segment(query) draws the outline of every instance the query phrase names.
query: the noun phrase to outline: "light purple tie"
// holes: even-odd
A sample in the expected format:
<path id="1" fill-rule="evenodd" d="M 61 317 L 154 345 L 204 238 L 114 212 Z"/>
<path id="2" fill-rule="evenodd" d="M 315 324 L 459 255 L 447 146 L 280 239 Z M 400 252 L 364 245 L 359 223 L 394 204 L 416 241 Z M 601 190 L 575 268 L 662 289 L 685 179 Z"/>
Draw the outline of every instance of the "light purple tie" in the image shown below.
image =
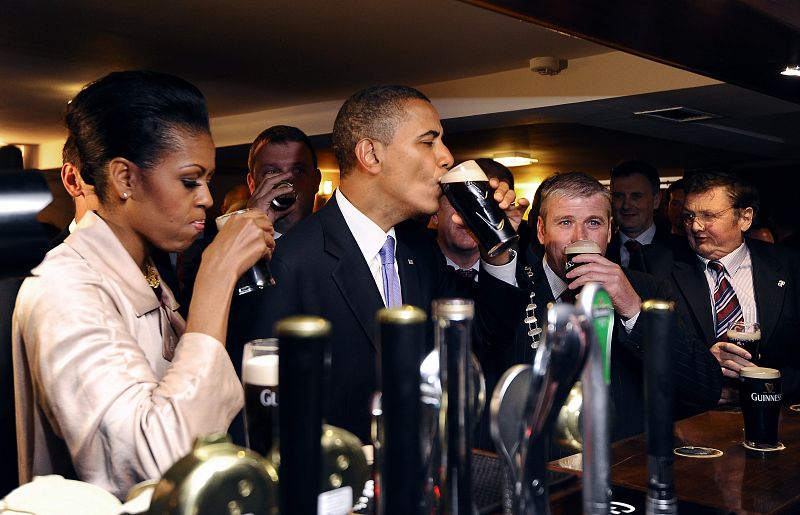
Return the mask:
<path id="1" fill-rule="evenodd" d="M 402 302 L 400 291 L 399 277 L 395 270 L 394 264 L 395 260 L 394 252 L 395 246 L 394 238 L 388 235 L 386 241 L 379 253 L 381 259 L 383 284 L 386 303 L 387 307 L 401 306 Z"/>

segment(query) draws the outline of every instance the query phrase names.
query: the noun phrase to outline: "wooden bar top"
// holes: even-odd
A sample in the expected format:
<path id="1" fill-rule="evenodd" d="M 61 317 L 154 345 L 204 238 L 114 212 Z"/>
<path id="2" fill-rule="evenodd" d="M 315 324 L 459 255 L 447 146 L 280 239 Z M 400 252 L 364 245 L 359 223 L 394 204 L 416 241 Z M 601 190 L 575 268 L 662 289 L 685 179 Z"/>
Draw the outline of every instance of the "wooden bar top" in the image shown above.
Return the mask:
<path id="1" fill-rule="evenodd" d="M 676 493 L 679 500 L 739 514 L 756 514 L 800 513 L 800 414 L 785 407 L 780 414 L 779 439 L 785 446 L 784 450 L 772 452 L 750 451 L 743 446 L 743 420 L 740 410 L 710 411 L 675 423 L 675 447 L 686 446 L 712 447 L 723 452 L 722 456 L 715 458 L 691 458 L 674 456 L 674 470 Z M 646 444 L 643 434 L 617 442 L 612 445 L 613 462 L 611 472 L 613 486 L 646 492 L 647 470 Z M 579 474 L 580 460 L 571 457 L 551 463 L 552 469 Z"/>

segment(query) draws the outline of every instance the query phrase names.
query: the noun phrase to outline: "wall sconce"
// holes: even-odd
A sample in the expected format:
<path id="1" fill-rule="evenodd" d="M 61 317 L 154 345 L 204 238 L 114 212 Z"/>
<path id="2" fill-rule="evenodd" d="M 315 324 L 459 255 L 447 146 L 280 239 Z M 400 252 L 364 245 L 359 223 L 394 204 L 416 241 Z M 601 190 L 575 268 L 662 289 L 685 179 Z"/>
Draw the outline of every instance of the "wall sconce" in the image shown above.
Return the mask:
<path id="1" fill-rule="evenodd" d="M 492 160 L 509 167 L 527 166 L 538 162 L 538 159 L 532 158 L 529 153 L 517 152 L 506 152 L 504 153 L 499 153 L 493 154 Z"/>

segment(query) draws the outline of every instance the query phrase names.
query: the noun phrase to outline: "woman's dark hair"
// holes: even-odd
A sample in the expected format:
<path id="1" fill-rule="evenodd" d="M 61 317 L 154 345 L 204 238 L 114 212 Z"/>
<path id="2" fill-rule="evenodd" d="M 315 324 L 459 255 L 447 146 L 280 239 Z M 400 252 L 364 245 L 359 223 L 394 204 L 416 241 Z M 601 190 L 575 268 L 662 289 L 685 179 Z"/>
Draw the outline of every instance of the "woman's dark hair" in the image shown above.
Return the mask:
<path id="1" fill-rule="evenodd" d="M 176 129 L 195 134 L 209 133 L 208 109 L 202 93 L 192 84 L 175 76 L 149 71 L 125 71 L 112 73 L 84 87 L 68 105 L 65 122 L 79 158 L 81 176 L 86 183 L 94 185 L 97 195 L 102 199 L 106 198 L 107 180 L 104 167 L 112 158 L 120 157 L 128 159 L 143 169 L 149 169 L 162 159 L 164 153 L 177 145 Z"/>

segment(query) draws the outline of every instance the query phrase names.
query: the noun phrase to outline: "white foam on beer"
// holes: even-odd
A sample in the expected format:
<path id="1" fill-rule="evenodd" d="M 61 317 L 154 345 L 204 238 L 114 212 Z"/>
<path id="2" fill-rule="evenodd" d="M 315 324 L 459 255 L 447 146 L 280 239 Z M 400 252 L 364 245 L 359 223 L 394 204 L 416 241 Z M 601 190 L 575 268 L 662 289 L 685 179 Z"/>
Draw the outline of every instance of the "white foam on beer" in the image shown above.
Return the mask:
<path id="1" fill-rule="evenodd" d="M 247 384 L 262 386 L 273 386 L 278 385 L 278 355 L 260 355 L 251 358 L 244 362 L 243 371 L 243 382 Z"/>
<path id="2" fill-rule="evenodd" d="M 565 249 L 565 254 L 600 254 L 601 250 L 599 246 L 596 242 L 589 240 L 578 240 L 568 245 Z"/>
<path id="3" fill-rule="evenodd" d="M 759 340 L 761 339 L 761 331 L 757 330 L 752 332 L 744 332 L 736 331 L 732 329 L 728 329 L 726 334 L 729 340 L 734 340 L 742 342 L 749 342 Z"/>
<path id="4" fill-rule="evenodd" d="M 772 368 L 760 367 L 742 367 L 740 370 L 740 376 L 743 377 L 763 379 L 776 379 L 781 377 L 780 371 L 776 369 Z"/>
<path id="5" fill-rule="evenodd" d="M 469 160 L 458 165 L 447 172 L 440 178 L 440 183 L 453 183 L 469 181 L 488 181 L 486 174 L 474 160 Z"/>

